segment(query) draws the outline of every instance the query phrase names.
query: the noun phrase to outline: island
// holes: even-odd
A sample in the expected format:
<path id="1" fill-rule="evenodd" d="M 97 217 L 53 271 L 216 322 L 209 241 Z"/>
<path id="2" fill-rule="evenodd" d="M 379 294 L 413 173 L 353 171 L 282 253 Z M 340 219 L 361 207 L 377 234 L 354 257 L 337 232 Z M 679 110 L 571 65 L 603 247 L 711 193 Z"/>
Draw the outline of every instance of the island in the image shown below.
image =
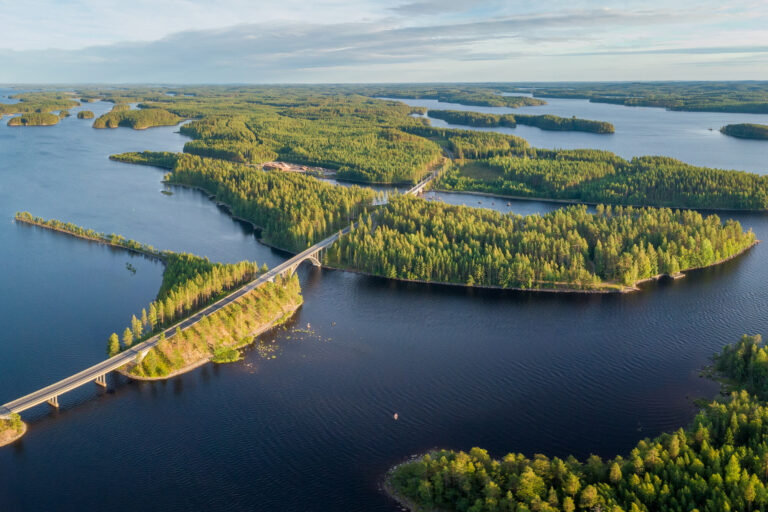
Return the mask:
<path id="1" fill-rule="evenodd" d="M 473 448 L 469 451 L 435 450 L 395 466 L 386 474 L 385 491 L 411 512 L 442 511 L 596 511 L 653 511 L 670 512 L 681 510 L 720 511 L 727 510 L 762 510 L 768 503 L 768 491 L 764 480 L 768 464 L 768 448 L 764 441 L 768 433 L 768 425 L 762 420 L 768 416 L 768 351 L 759 336 L 744 336 L 736 345 L 726 347 L 714 358 L 713 375 L 728 385 L 729 394 L 704 406 L 688 428 L 640 441 L 629 454 L 605 460 L 593 454 L 584 463 L 571 456 L 565 459 L 538 454 L 530 458 L 522 454 L 510 453 L 500 459 L 493 459 L 485 449 Z"/>
<path id="2" fill-rule="evenodd" d="M 72 114 L 67 109 L 63 109 L 58 113 L 59 117 L 63 119 L 64 118 L 68 117 Z"/>
<path id="3" fill-rule="evenodd" d="M 761 140 L 768 140 L 768 125 L 745 123 L 740 124 L 730 124 L 722 127 L 720 130 L 723 134 L 739 138 Z"/>
<path id="4" fill-rule="evenodd" d="M 545 291 L 595 293 L 635 291 L 639 283 L 665 276 L 677 277 L 685 271 L 719 264 L 743 253 L 758 243 L 753 232 L 744 232 L 738 222 L 730 220 L 723 224 L 716 215 L 705 217 L 695 211 L 674 211 L 666 209 L 598 206 L 595 214 L 588 213 L 586 206 L 572 206 L 544 215 L 518 216 L 484 209 L 450 205 L 402 195 L 393 197 L 373 215 L 362 217 L 354 230 L 327 251 L 325 261 L 328 265 L 392 279 L 463 286 Z"/>
<path id="5" fill-rule="evenodd" d="M 106 128 L 129 127 L 137 130 L 141 130 L 158 126 L 172 126 L 177 124 L 185 119 L 163 109 L 157 108 L 146 108 L 137 110 L 113 110 L 101 116 L 94 121 L 93 128 L 101 129 Z"/>
<path id="6" fill-rule="evenodd" d="M 10 118 L 7 124 L 9 126 L 52 126 L 58 123 L 60 119 L 60 116 L 50 113 L 27 113 L 14 117 Z"/>
<path id="7" fill-rule="evenodd" d="M 574 117 L 566 118 L 547 114 L 541 115 L 507 114 L 490 114 L 468 111 L 444 110 L 428 110 L 428 117 L 440 119 L 452 124 L 464 125 L 476 127 L 508 127 L 513 128 L 518 124 L 538 127 L 543 130 L 558 131 L 577 131 L 601 134 L 614 134 L 614 126 L 607 122 L 582 119 Z"/>
<path id="8" fill-rule="evenodd" d="M 83 110 L 79 112 L 78 111 L 77 118 L 80 119 L 92 119 L 94 118 L 94 114 L 92 111 L 88 110 Z"/>

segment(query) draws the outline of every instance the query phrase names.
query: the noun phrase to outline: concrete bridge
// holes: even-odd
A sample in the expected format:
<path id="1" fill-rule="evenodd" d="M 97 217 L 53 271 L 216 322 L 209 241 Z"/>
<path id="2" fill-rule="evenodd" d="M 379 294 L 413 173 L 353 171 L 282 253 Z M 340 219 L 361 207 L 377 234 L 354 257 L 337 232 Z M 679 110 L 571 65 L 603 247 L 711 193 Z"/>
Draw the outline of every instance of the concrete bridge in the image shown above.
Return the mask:
<path id="1" fill-rule="evenodd" d="M 343 229 L 294 256 L 223 298 L 156 335 L 110 358 L 80 372 L 32 393 L 0 406 L 0 418 L 6 418 L 13 413 L 20 413 L 45 402 L 54 407 L 59 407 L 58 397 L 67 392 L 90 383 L 106 387 L 106 374 L 132 362 L 140 362 L 148 352 L 160 342 L 162 333 L 167 340 L 175 335 L 177 328 L 183 330 L 199 322 L 203 317 L 211 315 L 266 282 L 274 282 L 278 275 L 284 277 L 292 275 L 303 262 L 308 261 L 315 266 L 321 266 L 323 253 L 341 237 L 349 233 L 352 228 L 348 226 Z M 438 176 L 441 168 L 438 168 L 416 185 L 405 193 L 418 196 L 428 184 Z"/>

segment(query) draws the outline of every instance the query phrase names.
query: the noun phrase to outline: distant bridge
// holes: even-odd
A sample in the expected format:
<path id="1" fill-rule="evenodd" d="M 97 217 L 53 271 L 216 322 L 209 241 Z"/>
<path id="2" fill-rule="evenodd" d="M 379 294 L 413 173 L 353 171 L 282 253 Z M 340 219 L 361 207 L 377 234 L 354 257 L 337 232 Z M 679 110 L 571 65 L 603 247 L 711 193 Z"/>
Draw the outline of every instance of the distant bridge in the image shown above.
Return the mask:
<path id="1" fill-rule="evenodd" d="M 78 373 L 27 395 L 0 406 L 0 418 L 6 418 L 13 413 L 20 413 L 45 402 L 54 407 L 59 407 L 58 399 L 62 394 L 92 382 L 106 388 L 106 374 L 132 362 L 139 362 L 145 357 L 149 350 L 157 346 L 163 333 L 166 339 L 174 337 L 177 328 L 184 330 L 199 322 L 203 317 L 208 316 L 237 300 L 266 282 L 274 282 L 278 275 L 283 277 L 292 275 L 303 262 L 308 261 L 315 266 L 321 266 L 322 254 L 341 237 L 349 233 L 353 227 L 347 227 L 319 242 L 268 271 L 225 297 L 150 338 L 127 349 L 112 357 Z M 438 176 L 441 168 L 438 168 L 404 194 L 419 195 L 431 181 Z"/>

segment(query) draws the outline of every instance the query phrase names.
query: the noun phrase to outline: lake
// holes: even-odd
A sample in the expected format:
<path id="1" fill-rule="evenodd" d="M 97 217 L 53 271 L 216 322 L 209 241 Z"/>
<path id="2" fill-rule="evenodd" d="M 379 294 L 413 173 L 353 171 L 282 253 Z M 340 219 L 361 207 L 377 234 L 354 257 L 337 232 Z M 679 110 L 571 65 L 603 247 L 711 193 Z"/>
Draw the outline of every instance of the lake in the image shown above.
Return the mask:
<path id="1" fill-rule="evenodd" d="M 465 449 L 481 445 L 497 457 L 509 452 L 611 456 L 629 451 L 639 439 L 683 426 L 694 417 L 694 398 L 715 396 L 718 386 L 698 376 L 711 354 L 744 333 L 765 333 L 768 298 L 768 250 L 763 243 L 744 256 L 716 268 L 693 272 L 680 281 L 647 284 L 639 294 L 598 296 L 487 291 L 396 282 L 304 266 L 300 271 L 305 303 L 291 323 L 265 336 L 276 348 L 272 355 L 249 349 L 243 361 L 227 365 L 208 365 L 164 383 L 138 383 L 110 374 L 107 389 L 84 387 L 60 397 L 61 410 L 41 406 L 22 414 L 30 429 L 20 442 L 0 449 L 0 501 L 3 510 L 200 510 L 393 511 L 398 509 L 377 487 L 390 465 L 434 447 Z M 9 401 L 104 359 L 108 334 L 122 330 L 134 313 L 156 296 L 163 268 L 152 260 L 10 221 L 17 209 L 119 234 L 164 249 L 192 252 L 222 261 L 255 260 L 273 266 L 287 256 L 260 244 L 251 229 L 233 220 L 200 192 L 162 186 L 163 170 L 108 161 L 108 154 L 141 149 L 179 151 L 186 140 L 176 128 L 95 130 L 74 115 L 51 127 L 0 127 L 0 262 L 4 268 L 0 318 L 0 404 Z M 439 193 L 440 200 L 525 213 L 550 211 L 563 205 Z M 768 240 L 768 215 L 742 214 L 733 216 Z M 730 167 L 749 168 L 752 157 L 743 152 L 730 155 Z M 112 106 L 97 102 L 84 107 L 100 114 Z M 573 113 L 600 120 L 598 113 Z M 655 108 L 660 120 L 669 114 Z"/>
<path id="2" fill-rule="evenodd" d="M 596 134 L 583 132 L 547 131 L 531 126 L 519 125 L 515 127 L 479 128 L 450 124 L 440 119 L 430 118 L 432 126 L 501 132 L 525 138 L 532 146 L 551 149 L 597 148 L 613 152 L 626 159 L 638 156 L 653 155 L 670 156 L 690 164 L 707 167 L 742 170 L 768 175 L 768 141 L 740 139 L 721 134 L 718 129 L 728 124 L 743 123 L 768 124 L 768 114 L 752 114 L 701 112 L 681 112 L 649 107 L 628 107 L 621 105 L 591 102 L 581 99 L 541 98 L 547 101 L 547 105 L 516 108 L 471 106 L 425 99 L 392 99 L 414 106 L 437 110 L 457 110 L 499 114 L 550 114 L 562 117 L 575 117 L 613 123 L 615 134 Z"/>

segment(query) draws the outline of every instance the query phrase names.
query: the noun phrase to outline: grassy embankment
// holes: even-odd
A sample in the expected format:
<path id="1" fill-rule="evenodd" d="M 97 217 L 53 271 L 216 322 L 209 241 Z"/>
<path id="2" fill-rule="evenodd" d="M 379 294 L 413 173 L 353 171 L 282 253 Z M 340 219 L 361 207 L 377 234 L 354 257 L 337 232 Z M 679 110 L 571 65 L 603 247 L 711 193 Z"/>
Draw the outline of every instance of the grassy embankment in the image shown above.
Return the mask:
<path id="1" fill-rule="evenodd" d="M 26 431 L 27 427 L 25 423 L 22 422 L 18 414 L 12 414 L 9 419 L 0 419 L 0 447 L 4 446 L 13 442 L 22 437 Z"/>

